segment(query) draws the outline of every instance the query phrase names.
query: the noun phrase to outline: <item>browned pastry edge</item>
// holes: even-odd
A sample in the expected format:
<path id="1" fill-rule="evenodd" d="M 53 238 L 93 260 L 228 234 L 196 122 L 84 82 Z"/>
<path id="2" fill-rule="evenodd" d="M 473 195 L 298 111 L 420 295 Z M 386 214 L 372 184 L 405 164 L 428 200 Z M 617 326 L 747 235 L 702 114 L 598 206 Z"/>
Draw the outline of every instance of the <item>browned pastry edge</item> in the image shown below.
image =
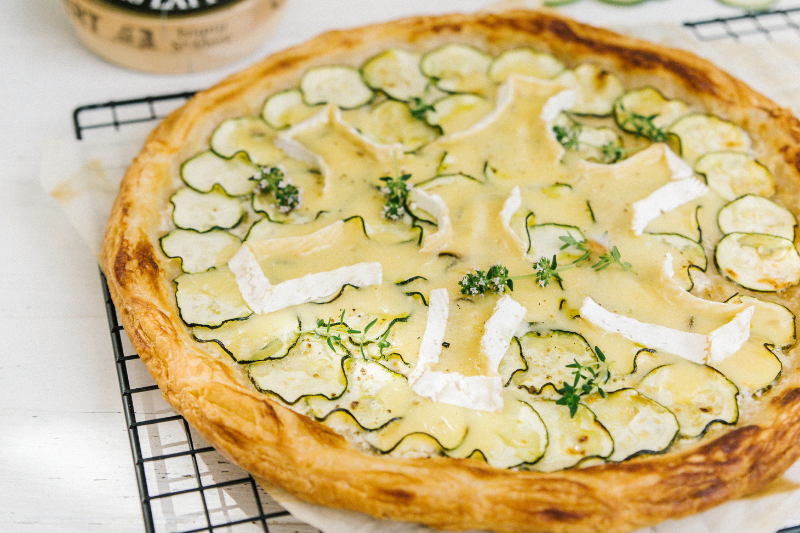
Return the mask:
<path id="1" fill-rule="evenodd" d="M 664 454 L 639 457 L 625 462 L 547 473 L 496 469 L 478 461 L 443 458 L 403 459 L 364 454 L 329 429 L 253 391 L 234 366 L 200 350 L 179 317 L 168 273 L 174 268 L 157 246 L 158 231 L 182 160 L 206 146 L 211 129 L 225 117 L 258 113 L 266 95 L 294 86 L 308 66 L 334 62 L 357 65 L 390 45 L 429 49 L 448 40 L 473 44 L 494 53 L 523 44 L 552 53 L 570 65 L 592 60 L 618 73 L 627 87 L 651 85 L 744 126 L 755 140 L 756 155 L 775 173 L 781 201 L 796 211 L 800 194 L 800 123 L 788 112 L 699 57 L 589 27 L 546 12 L 516 11 L 508 13 L 411 18 L 352 30 L 327 33 L 304 44 L 273 55 L 200 94 L 167 118 L 152 134 L 126 174 L 108 226 L 103 255 L 103 266 L 112 296 L 128 335 L 168 401 L 211 443 L 233 462 L 307 501 L 445 529 L 489 529 L 501 532 L 622 532 L 691 514 L 753 491 L 781 474 L 800 454 L 792 444 L 800 435 L 800 379 L 795 365 L 785 368 L 779 383 L 760 400 L 758 410 L 742 414 L 739 424 L 731 428 L 718 425 L 694 446 L 684 445 Z M 798 290 L 782 293 L 777 300 L 798 313 Z"/>

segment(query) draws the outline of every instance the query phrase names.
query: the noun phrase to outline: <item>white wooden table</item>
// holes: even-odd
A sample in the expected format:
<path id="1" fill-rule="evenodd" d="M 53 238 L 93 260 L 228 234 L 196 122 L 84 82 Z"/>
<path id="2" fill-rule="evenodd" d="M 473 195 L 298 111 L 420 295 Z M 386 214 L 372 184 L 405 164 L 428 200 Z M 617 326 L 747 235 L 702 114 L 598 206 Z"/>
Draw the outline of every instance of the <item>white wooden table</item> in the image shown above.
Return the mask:
<path id="1" fill-rule="evenodd" d="M 66 221 L 58 206 L 39 186 L 40 161 L 48 139 L 72 137 L 72 109 L 85 104 L 198 89 L 209 85 L 260 56 L 315 35 L 325 29 L 347 27 L 413 14 L 458 10 L 473 11 L 488 4 L 485 0 L 290 0 L 278 33 L 254 56 L 218 71 L 180 76 L 149 75 L 125 70 L 100 60 L 85 49 L 74 36 L 60 0 L 6 0 L 0 3 L 0 192 L 0 226 L 3 248 L 0 258 L 0 532 L 143 532 L 142 513 L 134 474 L 97 265 L 76 231 Z M 632 22 L 697 20 L 740 13 L 711 0 L 653 0 L 632 8 L 610 6 L 594 0 L 581 0 L 560 10 L 578 19 L 602 25 Z M 795 7 L 800 1 L 787 0 L 776 7 Z"/>

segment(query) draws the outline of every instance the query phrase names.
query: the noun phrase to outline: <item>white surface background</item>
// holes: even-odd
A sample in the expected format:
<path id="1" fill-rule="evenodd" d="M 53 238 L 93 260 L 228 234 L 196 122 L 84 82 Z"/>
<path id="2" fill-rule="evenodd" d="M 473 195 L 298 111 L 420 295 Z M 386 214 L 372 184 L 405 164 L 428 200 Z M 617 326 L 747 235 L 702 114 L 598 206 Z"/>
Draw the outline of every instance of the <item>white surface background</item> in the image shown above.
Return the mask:
<path id="1" fill-rule="evenodd" d="M 269 52 L 303 40 L 329 28 L 348 27 L 409 14 L 474 10 L 489 3 L 481 0 L 290 0 L 277 35 L 252 57 L 219 71 L 181 76 L 149 75 L 128 71 L 98 59 L 77 42 L 60 0 L 5 0 L 0 3 L 0 149 L 0 229 L 4 251 L 0 255 L 0 532 L 139 532 L 144 530 L 96 262 L 75 230 L 67 224 L 61 210 L 39 185 L 40 162 L 47 139 L 73 137 L 71 113 L 79 105 L 203 88 Z M 697 20 L 740 13 L 713 0 L 651 0 L 639 6 L 626 8 L 602 4 L 595 0 L 581 0 L 560 10 L 576 18 L 601 25 L 628 23 Z M 785 0 L 775 7 L 800 7 L 800 0 Z"/>

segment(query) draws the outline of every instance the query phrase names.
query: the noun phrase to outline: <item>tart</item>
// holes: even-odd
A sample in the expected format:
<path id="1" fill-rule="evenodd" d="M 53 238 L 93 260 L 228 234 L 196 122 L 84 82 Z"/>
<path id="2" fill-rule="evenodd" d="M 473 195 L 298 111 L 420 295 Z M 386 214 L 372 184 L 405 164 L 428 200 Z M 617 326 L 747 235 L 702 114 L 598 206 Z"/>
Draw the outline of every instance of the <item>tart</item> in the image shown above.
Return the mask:
<path id="1" fill-rule="evenodd" d="M 699 57 L 580 24 L 548 12 L 513 11 L 504 13 L 410 18 L 321 36 L 263 60 L 195 97 L 156 128 L 126 174 L 109 223 L 104 248 L 104 269 L 121 321 L 166 399 L 224 455 L 256 475 L 307 501 L 450 530 L 622 532 L 691 514 L 759 489 L 798 458 L 800 395 L 795 334 L 800 260 L 794 239 L 799 188 L 798 121 L 788 112 Z"/>

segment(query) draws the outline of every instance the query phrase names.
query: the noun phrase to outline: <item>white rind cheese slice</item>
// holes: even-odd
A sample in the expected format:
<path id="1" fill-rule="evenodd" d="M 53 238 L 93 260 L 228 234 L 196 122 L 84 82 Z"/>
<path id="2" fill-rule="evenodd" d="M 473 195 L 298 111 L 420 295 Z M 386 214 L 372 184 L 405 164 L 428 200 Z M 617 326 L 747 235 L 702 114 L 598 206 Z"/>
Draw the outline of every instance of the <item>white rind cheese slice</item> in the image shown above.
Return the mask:
<path id="1" fill-rule="evenodd" d="M 520 238 L 514 231 L 511 226 L 511 220 L 513 216 L 522 205 L 522 200 L 519 186 L 515 186 L 504 202 L 500 212 L 501 223 L 503 227 L 514 246 L 518 248 L 524 256 L 527 251 L 528 244 Z"/>
<path id="2" fill-rule="evenodd" d="M 486 376 L 468 376 L 455 372 L 443 372 L 432 370 L 440 357 L 449 314 L 449 294 L 446 289 L 433 289 L 430 294 L 426 329 L 421 342 L 417 364 L 408 377 L 408 382 L 415 393 L 430 400 L 467 408 L 493 412 L 502 411 L 504 404 L 502 394 L 503 383 L 500 375 Z M 512 338 L 523 320 L 526 312 L 525 308 L 506 295 L 499 300 L 491 317 L 487 322 L 481 343 L 482 351 L 489 359 L 492 370 L 496 373 L 502 358 L 508 349 Z"/>
<path id="3" fill-rule="evenodd" d="M 445 288 L 435 289 L 430 292 L 426 328 L 421 341 L 417 364 L 407 378 L 412 389 L 419 394 L 415 388 L 416 382 L 424 372 L 428 371 L 438 362 L 442 347 L 449 315 L 449 293 Z"/>
<path id="4" fill-rule="evenodd" d="M 255 256 L 249 247 L 244 243 L 228 262 L 228 266 L 233 273 L 237 284 L 245 302 L 253 311 L 257 313 L 256 308 L 263 297 L 273 286 L 265 275 Z"/>
<path id="5" fill-rule="evenodd" d="M 330 271 L 310 274 L 274 285 L 269 282 L 252 251 L 244 244 L 227 264 L 233 273 L 243 298 L 249 307 L 257 314 L 266 314 L 293 306 L 326 299 L 332 297 L 345 285 L 353 285 L 359 287 L 382 284 L 382 265 L 378 262 L 367 262 L 341 267 Z"/>
<path id="6" fill-rule="evenodd" d="M 330 121 L 331 106 L 327 106 L 324 110 L 278 134 L 273 140 L 273 144 L 291 158 L 304 162 L 310 167 L 319 171 L 323 178 L 323 193 L 326 192 L 326 187 L 330 182 L 330 170 L 322 157 L 312 151 L 294 138 L 304 132 L 318 128 Z"/>
<path id="7" fill-rule="evenodd" d="M 525 307 L 514 300 L 506 294 L 496 304 L 492 315 L 484 325 L 484 333 L 481 339 L 481 347 L 483 354 L 489 359 L 489 368 L 494 372 L 498 372 L 500 363 L 506 353 L 517 330 L 524 321 L 527 311 Z"/>
<path id="8" fill-rule="evenodd" d="M 453 231 L 451 220 L 449 214 L 449 208 L 442 198 L 436 194 L 430 194 L 418 188 L 412 188 L 409 192 L 409 199 L 413 205 L 412 209 L 419 208 L 429 213 L 435 217 L 437 222 L 437 231 L 432 234 L 425 235 L 420 252 L 423 253 L 438 253 L 449 244 Z"/>
<path id="9" fill-rule="evenodd" d="M 423 373 L 412 388 L 416 393 L 431 400 L 457 406 L 478 410 L 496 412 L 502 410 L 504 405 L 502 395 L 502 379 L 498 376 L 467 376 L 458 373 L 450 372 L 427 371 Z"/>
<path id="10" fill-rule="evenodd" d="M 689 177 L 676 180 L 668 183 L 653 192 L 645 198 L 633 203 L 632 229 L 635 235 L 642 235 L 647 225 L 661 215 L 671 211 L 708 193 L 709 189 L 702 181 L 694 177 Z"/>
<path id="11" fill-rule="evenodd" d="M 709 340 L 709 354 L 706 362 L 713 365 L 721 362 L 731 355 L 735 353 L 740 349 L 750 337 L 750 331 L 751 321 L 755 311 L 755 306 L 750 306 L 740 312 L 728 323 L 711 332 L 708 336 Z"/>
<path id="12" fill-rule="evenodd" d="M 631 341 L 651 348 L 673 354 L 699 364 L 720 362 L 738 351 L 750 337 L 750 323 L 755 307 L 750 307 L 740 312 L 728 323 L 707 334 L 693 333 L 654 324 L 645 323 L 608 311 L 595 302 L 588 296 L 583 302 L 580 312 L 581 317 L 605 331 L 619 334 Z"/>

